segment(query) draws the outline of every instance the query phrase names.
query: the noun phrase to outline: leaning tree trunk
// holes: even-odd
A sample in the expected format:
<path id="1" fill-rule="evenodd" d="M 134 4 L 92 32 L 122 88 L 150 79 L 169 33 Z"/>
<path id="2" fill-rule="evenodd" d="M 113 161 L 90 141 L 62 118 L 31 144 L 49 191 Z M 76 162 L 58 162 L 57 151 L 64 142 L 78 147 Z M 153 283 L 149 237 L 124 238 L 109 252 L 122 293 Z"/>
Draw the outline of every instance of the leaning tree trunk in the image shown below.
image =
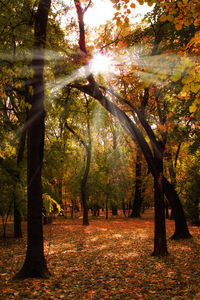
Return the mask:
<path id="1" fill-rule="evenodd" d="M 40 0 L 35 20 L 35 43 L 34 41 L 35 49 L 32 63 L 33 71 L 33 95 L 30 102 L 31 106 L 27 122 L 28 132 L 28 150 L 27 154 L 28 166 L 27 176 L 28 192 L 28 236 L 26 258 L 23 267 L 15 277 L 15 279 L 34 278 L 32 277 L 47 278 L 50 274 L 47 268 L 46 261 L 44 255 L 43 237 L 42 216 L 42 210 L 43 204 L 42 195 L 41 170 L 43 158 L 44 138 L 44 132 L 45 128 L 44 121 L 45 116 L 44 103 L 44 83 L 43 79 L 44 61 L 44 51 L 46 36 L 46 30 L 48 18 L 48 14 L 52 0 Z"/>
<path id="2" fill-rule="evenodd" d="M 182 206 L 179 198 L 172 184 L 164 177 L 163 178 L 164 192 L 170 204 L 172 209 L 175 222 L 175 231 L 171 238 L 172 239 L 180 239 L 184 238 L 184 239 L 193 237 L 190 235 L 187 224 Z"/>
<path id="3" fill-rule="evenodd" d="M 78 83 L 70 85 L 98 100 L 101 105 L 121 122 L 124 128 L 130 135 L 133 140 L 137 142 L 147 162 L 150 171 L 155 179 L 157 178 L 157 174 L 159 174 L 159 170 L 156 169 L 153 154 L 149 146 L 144 137 L 139 129 L 126 114 L 125 112 L 120 109 L 117 105 L 109 100 L 104 96 L 89 69 L 89 65 L 85 64 L 85 69 L 86 77 L 89 83 L 88 85 L 82 85 Z M 142 114 L 142 111 L 140 111 L 131 103 L 125 99 L 116 94 L 112 89 L 108 89 L 101 87 L 104 91 L 109 92 L 119 100 L 124 103 L 128 104 L 133 110 L 135 112 L 143 127 L 147 133 L 153 147 L 159 148 L 159 143 L 156 139 L 154 133 Z M 170 188 L 163 178 L 164 191 L 171 205 L 172 201 L 173 203 L 172 207 L 174 207 L 177 211 L 175 219 L 175 223 L 179 222 L 178 213 L 179 207 L 181 211 L 179 216 L 184 224 L 184 218 L 185 218 L 181 204 L 178 196 L 175 191 Z M 86 46 L 85 41 L 85 36 L 84 21 L 83 19 L 85 11 L 82 9 L 80 1 L 74 0 L 77 11 L 78 18 L 79 22 L 79 42 L 80 50 L 87 56 Z M 187 233 L 184 228 L 182 232 L 182 237 L 187 238 Z M 175 234 L 176 238 L 180 234 L 181 235 L 180 231 L 179 234 Z M 177 198 L 173 196 L 175 192 Z M 185 225 L 187 228 L 187 224 L 185 220 Z M 176 227 L 180 226 L 177 223 Z M 188 227 L 187 229 L 189 234 Z"/>

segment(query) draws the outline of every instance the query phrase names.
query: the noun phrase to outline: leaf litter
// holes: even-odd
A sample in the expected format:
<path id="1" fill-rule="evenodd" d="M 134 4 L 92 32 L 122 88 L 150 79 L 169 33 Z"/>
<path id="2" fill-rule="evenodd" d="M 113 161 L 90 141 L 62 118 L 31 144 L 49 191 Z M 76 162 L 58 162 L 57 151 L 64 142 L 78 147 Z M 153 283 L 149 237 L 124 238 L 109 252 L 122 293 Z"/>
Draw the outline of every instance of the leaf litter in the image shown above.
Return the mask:
<path id="1" fill-rule="evenodd" d="M 170 253 L 169 257 L 160 258 L 152 257 L 154 225 L 152 212 L 144 214 L 141 219 L 133 219 L 120 217 L 107 220 L 100 218 L 91 218 L 89 227 L 81 226 L 82 219 L 56 219 L 53 224 L 44 226 L 45 253 L 49 270 L 52 275 L 48 280 L 34 279 L 27 279 L 23 281 L 14 282 L 11 280 L 14 275 L 21 267 L 25 258 L 26 242 L 24 238 L 19 240 L 12 238 L 5 240 L 0 240 L 0 299 L 86 299 L 154 299 L 200 299 L 200 231 L 198 227 L 190 226 L 189 228 L 194 239 L 176 241 L 168 240 L 168 249 Z M 173 221 L 167 220 L 167 238 L 172 235 L 174 228 Z"/>

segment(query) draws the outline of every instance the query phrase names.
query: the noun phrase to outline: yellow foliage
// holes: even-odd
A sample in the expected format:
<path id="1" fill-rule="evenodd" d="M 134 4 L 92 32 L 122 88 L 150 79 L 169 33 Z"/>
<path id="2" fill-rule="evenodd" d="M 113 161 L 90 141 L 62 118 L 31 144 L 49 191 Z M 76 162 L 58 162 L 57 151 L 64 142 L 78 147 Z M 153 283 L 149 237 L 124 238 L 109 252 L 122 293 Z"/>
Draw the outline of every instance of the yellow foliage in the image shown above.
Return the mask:
<path id="1" fill-rule="evenodd" d="M 194 77 L 193 79 L 193 76 L 185 76 L 182 80 L 183 85 L 184 84 L 187 84 L 193 81 Z"/>
<path id="2" fill-rule="evenodd" d="M 170 78 L 173 82 L 177 82 L 181 77 L 181 76 L 180 72 L 179 74 L 176 74 L 170 77 Z"/>
<path id="3" fill-rule="evenodd" d="M 194 101 L 193 103 L 189 108 L 190 113 L 192 113 L 196 112 L 197 108 L 196 104 Z"/>
<path id="4" fill-rule="evenodd" d="M 195 93 L 197 93 L 200 89 L 200 83 L 198 83 L 192 82 L 191 85 L 191 91 Z"/>
<path id="5" fill-rule="evenodd" d="M 185 92 L 189 92 L 190 90 L 190 86 L 191 85 L 188 84 L 184 85 L 182 91 Z"/>

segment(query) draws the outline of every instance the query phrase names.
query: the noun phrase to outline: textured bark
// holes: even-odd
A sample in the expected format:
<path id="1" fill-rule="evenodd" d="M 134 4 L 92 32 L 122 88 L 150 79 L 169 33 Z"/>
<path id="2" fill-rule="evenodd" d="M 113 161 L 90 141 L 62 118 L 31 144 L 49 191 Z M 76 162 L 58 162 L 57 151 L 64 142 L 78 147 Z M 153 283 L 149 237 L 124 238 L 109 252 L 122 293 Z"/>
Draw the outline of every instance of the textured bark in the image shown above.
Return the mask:
<path id="1" fill-rule="evenodd" d="M 50 8 L 51 2 L 50 0 L 40 0 L 35 20 L 35 38 L 34 45 L 35 47 L 32 64 L 33 70 L 33 95 L 30 100 L 31 108 L 28 117 L 27 125 L 28 131 L 28 150 L 27 154 L 28 166 L 27 178 L 28 190 L 28 236 L 26 258 L 23 267 L 15 277 L 15 279 L 34 278 L 32 277 L 47 278 L 50 274 L 47 268 L 46 261 L 44 255 L 43 237 L 42 216 L 42 210 L 43 204 L 42 195 L 41 172 L 43 158 L 44 138 L 45 129 L 44 120 L 45 116 L 44 103 L 44 83 L 43 79 L 44 59 L 44 52 L 46 37 L 46 32 L 48 17 L 48 13 Z"/>

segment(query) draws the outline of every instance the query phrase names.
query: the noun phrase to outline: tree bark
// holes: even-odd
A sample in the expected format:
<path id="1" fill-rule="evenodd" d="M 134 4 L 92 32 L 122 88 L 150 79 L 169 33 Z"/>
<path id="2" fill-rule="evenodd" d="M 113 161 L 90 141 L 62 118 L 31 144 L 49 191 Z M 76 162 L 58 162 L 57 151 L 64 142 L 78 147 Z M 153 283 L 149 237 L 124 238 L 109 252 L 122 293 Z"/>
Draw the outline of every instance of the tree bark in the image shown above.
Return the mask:
<path id="1" fill-rule="evenodd" d="M 44 52 L 46 37 L 46 31 L 51 0 L 40 0 L 35 20 L 35 38 L 34 45 L 35 47 L 32 64 L 33 70 L 33 95 L 30 100 L 31 108 L 29 112 L 27 124 L 28 132 L 28 151 L 27 155 L 28 165 L 27 179 L 28 189 L 28 236 L 26 258 L 23 266 L 13 279 L 38 278 L 48 278 L 50 274 L 47 268 L 46 261 L 44 255 L 43 237 L 42 216 L 42 210 L 43 204 L 42 195 L 41 172 L 43 157 L 44 139 L 45 127 L 44 120 L 45 116 L 44 101 L 44 83 L 43 79 L 44 61 Z"/>
<path id="2" fill-rule="evenodd" d="M 132 121 L 117 105 L 106 98 L 97 87 L 97 85 L 94 86 L 90 84 L 85 86 L 78 84 L 72 85 L 72 87 L 76 88 L 85 93 L 98 100 L 101 105 L 109 112 L 114 116 L 122 123 L 123 127 L 133 140 L 133 141 L 137 143 L 141 150 L 145 158 L 149 168 L 149 170 L 152 174 L 155 179 L 156 175 L 158 178 L 158 171 L 156 167 L 157 164 L 148 144 L 147 143 L 139 129 Z M 172 208 L 172 209 L 176 210 L 176 213 L 174 212 L 175 227 L 179 228 L 179 231 L 171 237 L 176 239 L 181 238 L 188 238 L 188 231 L 189 232 L 186 221 L 183 209 L 179 198 L 175 190 L 168 180 L 164 176 L 163 180 L 164 188 L 164 192 Z M 153 132 L 150 127 L 144 119 L 142 119 L 142 124 L 147 132 L 152 131 L 149 135 L 152 145 L 158 145 Z M 160 157 L 160 151 L 156 148 L 156 157 Z M 185 224 L 185 225 L 181 233 L 181 228 L 178 223 Z M 139 112 L 139 116 L 141 116 L 142 112 Z M 191 237 L 190 233 L 189 237 Z"/>
<path id="3" fill-rule="evenodd" d="M 26 130 L 25 126 L 24 126 L 20 140 L 18 153 L 17 160 L 17 168 L 16 181 L 19 182 L 20 182 L 20 166 L 22 162 L 24 156 L 24 152 L 26 139 Z M 16 238 L 20 238 L 22 237 L 21 220 L 21 214 L 17 204 L 17 200 L 15 196 L 14 198 L 14 237 Z M 27 93 L 27 87 L 26 89 L 26 95 Z M 27 99 L 25 100 L 28 100 L 28 96 Z"/>
<path id="4" fill-rule="evenodd" d="M 106 194 L 106 219 L 108 219 L 108 196 Z"/>
<path id="5" fill-rule="evenodd" d="M 155 178 L 154 181 L 154 187 L 155 191 L 154 193 L 155 213 L 155 224 L 154 245 L 154 249 L 152 255 L 160 257 L 160 256 L 164 256 L 168 255 L 167 245 L 166 240 L 166 236 L 165 215 L 165 206 L 163 188 L 163 175 L 161 171 L 159 178 Z"/>
<path id="6" fill-rule="evenodd" d="M 175 221 L 175 231 L 171 238 L 172 239 L 185 239 L 193 237 L 190 235 L 187 224 L 182 206 L 179 198 L 172 184 L 164 177 L 163 178 L 164 192 L 169 202 L 173 212 L 173 214 Z"/>
<path id="7" fill-rule="evenodd" d="M 135 192 L 134 199 L 132 209 L 132 211 L 130 215 L 131 218 L 139 218 L 142 216 L 140 215 L 141 211 L 142 200 L 141 187 L 142 183 L 141 178 L 141 157 L 139 149 L 137 149 L 136 160 L 136 171 Z"/>
<path id="8" fill-rule="evenodd" d="M 87 154 L 86 167 L 83 178 L 81 184 L 81 196 L 83 208 L 83 225 L 89 225 L 88 210 L 87 197 L 88 199 L 86 192 L 86 188 L 87 180 L 90 168 L 91 154 L 91 149 L 89 148 L 87 148 Z"/>
<path id="9" fill-rule="evenodd" d="M 17 238 L 22 238 L 21 220 L 21 215 L 19 210 L 17 206 L 16 199 L 14 199 L 14 237 Z"/>

